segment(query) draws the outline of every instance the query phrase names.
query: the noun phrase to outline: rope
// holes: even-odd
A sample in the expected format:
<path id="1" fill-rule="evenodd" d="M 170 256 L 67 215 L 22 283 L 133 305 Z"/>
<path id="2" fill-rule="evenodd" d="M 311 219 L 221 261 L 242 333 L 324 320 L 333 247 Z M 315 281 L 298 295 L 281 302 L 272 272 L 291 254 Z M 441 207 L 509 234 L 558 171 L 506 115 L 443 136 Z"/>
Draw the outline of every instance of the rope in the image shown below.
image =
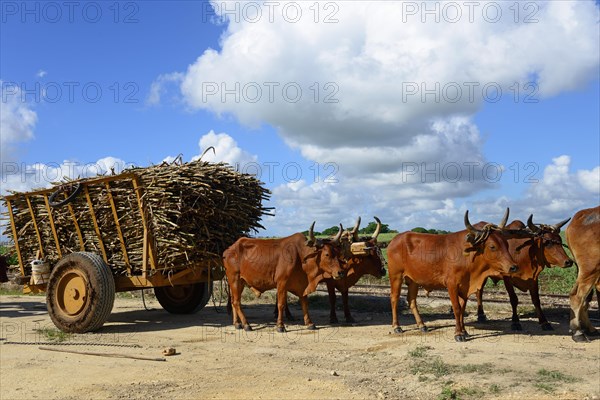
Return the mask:
<path id="1" fill-rule="evenodd" d="M 143 305 L 146 311 L 153 311 L 156 309 L 152 308 L 148 308 L 145 301 L 144 289 L 142 289 L 141 292 L 141 294 Z"/>
<path id="2" fill-rule="evenodd" d="M 10 341 L 2 342 L 2 344 L 5 345 L 50 345 L 73 346 L 97 346 L 116 347 L 120 347 L 141 348 L 142 346 L 135 344 L 123 344 L 115 343 L 83 342 L 28 342 Z"/>

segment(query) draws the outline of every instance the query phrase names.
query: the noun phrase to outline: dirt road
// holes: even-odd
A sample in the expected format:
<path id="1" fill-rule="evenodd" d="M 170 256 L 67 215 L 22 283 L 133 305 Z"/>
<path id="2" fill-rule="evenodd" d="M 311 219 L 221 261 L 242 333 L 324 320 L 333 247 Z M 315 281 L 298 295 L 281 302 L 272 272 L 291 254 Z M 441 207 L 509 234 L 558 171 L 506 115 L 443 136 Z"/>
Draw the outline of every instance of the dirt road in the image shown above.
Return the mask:
<path id="1" fill-rule="evenodd" d="M 424 317 L 432 331 L 425 334 L 415 329 L 412 316 L 403 311 L 401 322 L 407 330 L 403 335 L 391 334 L 388 299 L 369 296 L 353 296 L 356 324 L 336 326 L 328 325 L 328 310 L 320 299 L 312 301 L 311 315 L 320 330 L 309 331 L 292 322 L 286 334 L 276 334 L 272 320 L 273 305 L 257 303 L 246 305 L 248 318 L 255 328 L 253 332 L 235 331 L 223 307 L 208 306 L 193 316 L 168 315 L 154 300 L 145 299 L 152 311 L 144 310 L 141 299 L 117 299 L 110 319 L 98 333 L 64 337 L 56 331 L 47 314 L 43 297 L 1 296 L 0 303 L 0 399 L 78 399 L 82 398 L 185 399 L 456 399 L 600 399 L 600 340 L 585 344 L 575 344 L 568 335 L 567 307 L 549 310 L 548 316 L 555 328 L 555 332 L 543 332 L 526 308 L 522 320 L 524 331 L 515 334 L 510 331 L 510 307 L 506 304 L 488 304 L 490 322 L 478 325 L 472 312 L 466 319 L 472 339 L 465 343 L 455 343 L 453 320 L 444 301 L 431 301 L 423 307 Z M 160 362 L 41 351 L 38 345 L 13 344 L 17 342 L 45 342 L 50 339 L 67 339 L 52 348 L 72 350 L 159 357 L 164 347 L 176 347 L 178 354 Z M 300 308 L 293 304 L 292 313 L 301 316 Z M 121 347 L 99 345 L 117 344 Z"/>

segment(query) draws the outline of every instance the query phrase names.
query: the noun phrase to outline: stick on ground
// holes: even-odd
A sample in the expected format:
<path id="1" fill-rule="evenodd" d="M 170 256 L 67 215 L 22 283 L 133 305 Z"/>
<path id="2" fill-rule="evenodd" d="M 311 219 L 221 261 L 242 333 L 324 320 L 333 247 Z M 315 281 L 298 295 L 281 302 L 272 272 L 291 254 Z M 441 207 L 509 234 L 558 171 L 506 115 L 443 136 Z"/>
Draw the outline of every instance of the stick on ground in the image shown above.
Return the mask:
<path id="1" fill-rule="evenodd" d="M 40 346 L 39 349 L 44 350 L 58 352 L 78 354 L 84 355 L 88 355 L 108 357 L 119 358 L 127 358 L 139 360 L 156 361 L 166 361 L 166 359 L 162 357 L 156 357 L 136 356 L 124 354 L 116 353 L 110 353 L 88 352 L 84 352 L 72 350 L 52 348 L 48 347 Z"/>

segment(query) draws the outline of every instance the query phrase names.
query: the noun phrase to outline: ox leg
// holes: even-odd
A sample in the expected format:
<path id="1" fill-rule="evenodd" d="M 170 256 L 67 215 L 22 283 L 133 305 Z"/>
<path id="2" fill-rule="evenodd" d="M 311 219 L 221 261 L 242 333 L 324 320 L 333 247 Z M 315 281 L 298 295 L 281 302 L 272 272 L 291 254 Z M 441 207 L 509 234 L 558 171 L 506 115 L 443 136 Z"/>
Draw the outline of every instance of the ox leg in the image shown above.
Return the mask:
<path id="1" fill-rule="evenodd" d="M 283 321 L 283 317 L 285 310 L 287 306 L 287 289 L 283 284 L 279 284 L 277 288 L 277 299 L 278 313 L 276 327 L 277 332 L 282 333 L 286 332 L 285 327 Z"/>
<path id="2" fill-rule="evenodd" d="M 466 310 L 467 299 L 459 296 L 458 300 L 460 308 L 460 324 L 462 328 L 461 329 L 462 334 L 467 338 L 470 336 L 466 330 L 464 322 L 464 318 Z"/>
<path id="3" fill-rule="evenodd" d="M 550 331 L 554 330 L 552 326 L 547 319 L 541 307 L 541 304 L 539 296 L 539 286 L 537 281 L 535 281 L 530 289 L 530 294 L 532 302 L 536 310 L 536 313 L 538 317 L 539 323 L 544 331 Z"/>
<path id="4" fill-rule="evenodd" d="M 504 281 L 507 292 L 509 296 L 512 309 L 511 328 L 514 331 L 522 331 L 522 327 L 520 321 L 517 310 L 519 301 L 513 285 L 509 281 L 505 279 Z"/>
<path id="5" fill-rule="evenodd" d="M 330 308 L 330 323 L 335 324 L 339 322 L 336 313 L 336 299 L 335 286 L 332 282 L 328 281 L 326 281 L 326 282 L 328 293 Z"/>
<path id="6" fill-rule="evenodd" d="M 308 311 L 308 297 L 306 296 L 300 296 L 300 301 L 303 313 L 305 326 L 307 326 L 307 329 L 311 330 L 315 330 L 316 328 L 315 324 L 311 321 Z"/>
<path id="7" fill-rule="evenodd" d="M 452 285 L 448 285 L 448 290 L 449 296 L 451 301 L 456 323 L 455 330 L 455 340 L 458 342 L 462 342 L 466 341 L 466 335 L 462 332 L 464 332 L 463 321 L 464 316 L 461 304 L 459 301 L 458 289 Z"/>
<path id="8" fill-rule="evenodd" d="M 346 290 L 341 292 L 342 298 L 345 317 L 346 322 L 349 323 L 355 323 L 354 319 L 351 315 L 349 305 L 349 292 L 347 288 Z"/>
<path id="9" fill-rule="evenodd" d="M 390 297 L 392 316 L 392 326 L 394 333 L 399 334 L 403 332 L 398 322 L 397 307 L 399 298 L 401 294 L 401 288 L 403 279 L 402 275 L 392 277 L 390 273 L 390 284 L 391 288 L 390 293 Z"/>
<path id="10" fill-rule="evenodd" d="M 289 304 L 286 304 L 285 311 L 285 315 L 287 320 L 290 321 L 294 321 L 294 318 L 289 308 Z M 278 313 L 278 307 L 277 296 L 275 306 L 273 313 L 274 318 L 277 319 Z"/>
<path id="11" fill-rule="evenodd" d="M 589 340 L 586 336 L 586 334 L 596 334 L 596 330 L 591 324 L 588 314 L 589 303 L 587 301 L 587 296 L 594 286 L 592 281 L 593 277 L 578 277 L 578 278 L 574 287 L 570 294 L 571 314 L 570 329 L 573 334 L 572 339 L 577 342 L 585 342 Z"/>
<path id="12" fill-rule="evenodd" d="M 246 330 L 251 330 L 251 328 L 247 321 L 245 316 L 241 308 L 241 301 L 242 293 L 244 285 L 241 281 L 237 280 L 234 281 L 230 280 L 230 290 L 232 298 L 232 307 L 233 323 L 236 329 L 242 329 L 242 326 Z"/>
<path id="13" fill-rule="evenodd" d="M 413 314 L 418 328 L 423 332 L 427 332 L 428 330 L 424 323 L 423 323 L 422 319 L 418 310 L 416 299 L 418 292 L 419 287 L 413 282 L 408 283 L 408 291 L 407 298 L 408 304 Z"/>
<path id="14" fill-rule="evenodd" d="M 477 304 L 477 322 L 485 322 L 487 321 L 487 317 L 485 314 L 483 307 L 483 292 L 485 285 L 487 281 L 487 277 L 483 283 L 482 287 L 478 290 L 476 294 Z"/>

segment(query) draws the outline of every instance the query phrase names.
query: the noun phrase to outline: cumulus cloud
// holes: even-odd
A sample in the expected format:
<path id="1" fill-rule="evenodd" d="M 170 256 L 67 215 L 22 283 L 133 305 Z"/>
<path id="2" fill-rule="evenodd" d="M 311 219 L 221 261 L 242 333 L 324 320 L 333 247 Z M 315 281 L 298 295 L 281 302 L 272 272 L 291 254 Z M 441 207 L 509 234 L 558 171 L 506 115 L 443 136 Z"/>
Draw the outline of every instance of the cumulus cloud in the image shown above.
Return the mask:
<path id="1" fill-rule="evenodd" d="M 223 162 L 228 163 L 234 166 L 238 165 L 243 166 L 257 161 L 257 156 L 250 153 L 240 148 L 235 140 L 229 135 L 225 133 L 216 133 L 212 130 L 200 138 L 199 142 L 200 154 L 192 158 L 192 160 L 198 160 L 202 155 L 202 160 L 212 162 Z M 210 147 L 214 148 L 214 152 L 211 148 Z"/>
<path id="2" fill-rule="evenodd" d="M 231 17 L 219 51 L 208 49 L 187 70 L 181 86 L 183 95 L 191 107 L 210 110 L 218 114 L 231 113 L 244 124 L 255 125 L 266 122 L 278 128 L 281 135 L 292 145 L 297 146 L 307 155 L 306 144 L 323 148 L 364 147 L 376 142 L 382 145 L 398 147 L 409 146 L 418 136 L 430 134 L 431 120 L 459 114 L 472 115 L 498 86 L 507 97 L 515 82 L 522 86 L 532 80 L 540 96 L 545 96 L 580 87 L 596 74 L 598 63 L 597 7 L 591 2 L 554 2 L 536 3 L 535 23 L 524 23 L 524 15 L 515 23 L 511 3 L 502 4 L 502 19 L 494 22 L 485 19 L 482 13 L 486 3 L 482 2 L 471 23 L 465 14 L 457 23 L 435 22 L 431 16 L 423 23 L 421 13 L 409 15 L 404 2 L 337 2 L 336 23 L 315 23 L 312 3 L 298 3 L 303 17 L 294 24 L 280 16 L 287 2 L 281 2 L 272 23 L 265 15 L 257 21 Z M 217 14 L 228 17 L 224 10 L 234 9 L 235 2 L 214 2 Z"/>
<path id="3" fill-rule="evenodd" d="M 216 15 L 227 22 L 218 50 L 207 49 L 183 73 L 180 90 L 189 108 L 210 111 L 218 115 L 232 115 L 243 125 L 257 127 L 264 123 L 274 127 L 288 145 L 299 150 L 306 159 L 336 166 L 336 182 L 289 182 L 272 190 L 277 215 L 265 222 L 270 229 L 301 229 L 306 219 L 319 219 L 328 227 L 340 221 L 351 224 L 356 216 L 346 216 L 346 209 L 375 214 L 400 228 L 411 228 L 417 223 L 460 230 L 465 209 L 470 205 L 477 219 L 499 220 L 507 204 L 519 211 L 537 210 L 541 217 L 554 218 L 598 197 L 598 170 L 569 172 L 570 158 L 559 157 L 547 166 L 539 183 L 531 185 L 521 199 L 506 197 L 485 201 L 465 200 L 497 184 L 496 176 L 502 175 L 503 166 L 488 162 L 483 152 L 484 140 L 472 118 L 483 104 L 514 96 L 518 86 L 520 103 L 527 94 L 539 99 L 580 88 L 596 76 L 599 64 L 598 9 L 594 2 L 536 2 L 516 15 L 513 3 L 477 2 L 473 9 L 464 2 L 340 2 L 317 13 L 311 2 L 280 2 L 272 11 L 263 7 L 260 15 L 243 13 L 243 2 L 212 1 Z M 292 22 L 286 10 L 300 9 L 301 18 Z M 450 9 L 452 3 L 460 8 L 461 17 L 456 21 Z M 439 10 L 426 15 L 424 8 Z M 538 206 L 547 201 L 547 210 Z M 327 17 L 337 22 L 325 23 Z"/>
<path id="4" fill-rule="evenodd" d="M 157 106 L 161 104 L 161 100 L 168 91 L 177 85 L 181 82 L 183 78 L 183 74 L 178 72 L 163 74 L 158 76 L 152 83 L 150 88 L 149 93 L 146 99 L 146 105 L 151 106 Z"/>
<path id="5" fill-rule="evenodd" d="M 34 138 L 34 130 L 38 119 L 37 114 L 30 105 L 22 101 L 20 91 L 17 87 L 6 87 L 0 80 L 2 101 L 0 103 L 0 162 L 7 162 L 17 160 L 15 153 L 20 143 L 26 142 Z"/>
<path id="6" fill-rule="evenodd" d="M 93 162 L 83 163 L 78 161 L 70 160 L 66 160 L 60 163 L 36 163 L 31 165 L 12 163 L 4 168 L 2 178 L 1 176 L 2 186 L 1 195 L 5 195 L 10 191 L 24 192 L 39 189 L 51 187 L 55 183 L 70 179 L 85 178 L 94 177 L 98 175 L 117 174 L 121 172 L 132 165 L 118 158 L 108 156 Z"/>

